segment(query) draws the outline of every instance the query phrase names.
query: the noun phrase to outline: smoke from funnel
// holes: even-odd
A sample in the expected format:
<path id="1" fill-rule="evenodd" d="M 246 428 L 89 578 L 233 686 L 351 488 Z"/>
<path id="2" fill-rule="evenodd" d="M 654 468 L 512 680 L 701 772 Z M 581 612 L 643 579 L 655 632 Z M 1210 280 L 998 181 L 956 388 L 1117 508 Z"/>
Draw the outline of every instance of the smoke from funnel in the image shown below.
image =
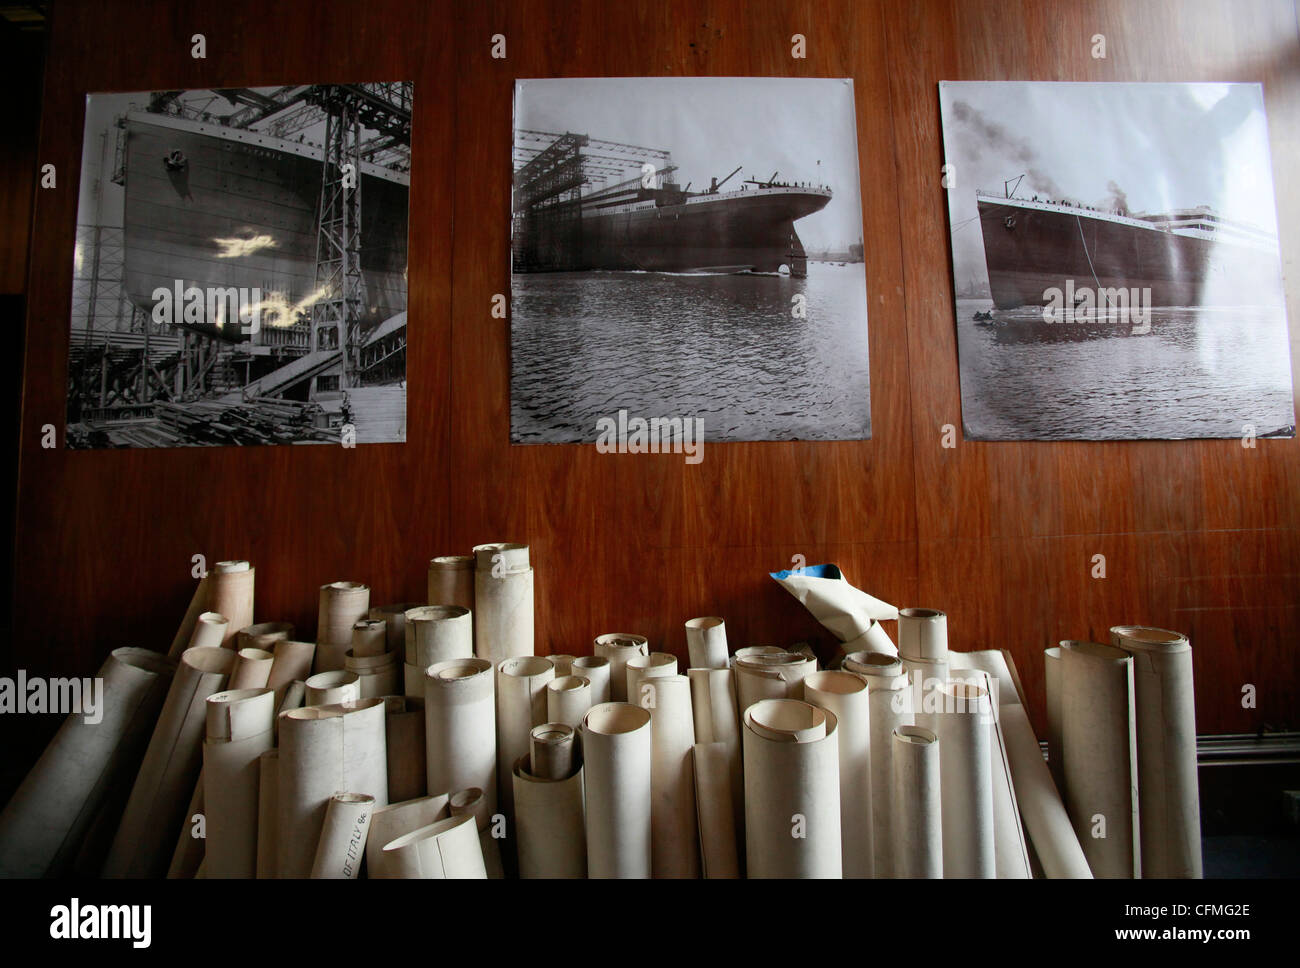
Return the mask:
<path id="1" fill-rule="evenodd" d="M 1108 196 L 1105 204 L 1109 206 L 1112 210 L 1122 215 L 1129 215 L 1129 209 L 1127 195 L 1114 180 L 1109 180 L 1107 186 Z"/>
<path id="2" fill-rule="evenodd" d="M 1065 193 L 1053 179 L 1037 167 L 1039 157 L 1028 142 L 1013 135 L 1000 125 L 986 118 L 978 111 L 963 101 L 955 101 L 951 113 L 955 119 L 966 126 L 986 142 L 986 146 L 999 150 L 1007 159 L 1025 167 L 1026 180 L 1030 190 L 1053 199 L 1065 199 Z"/>

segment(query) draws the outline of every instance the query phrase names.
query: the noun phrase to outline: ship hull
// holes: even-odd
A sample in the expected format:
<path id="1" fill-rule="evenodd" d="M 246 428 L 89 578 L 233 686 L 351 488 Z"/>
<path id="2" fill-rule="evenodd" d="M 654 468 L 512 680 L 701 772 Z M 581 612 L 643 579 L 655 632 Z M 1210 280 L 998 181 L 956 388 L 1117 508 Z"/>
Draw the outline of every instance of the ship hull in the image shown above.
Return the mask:
<path id="1" fill-rule="evenodd" d="M 1050 303 L 1049 290 L 1064 291 L 1071 280 L 1074 288 L 1149 290 L 1151 306 L 1188 306 L 1272 301 L 1279 284 L 1276 256 L 1245 246 L 1193 237 L 1077 213 L 1021 206 L 1011 202 L 980 200 L 978 204 L 991 296 L 997 310 Z"/>

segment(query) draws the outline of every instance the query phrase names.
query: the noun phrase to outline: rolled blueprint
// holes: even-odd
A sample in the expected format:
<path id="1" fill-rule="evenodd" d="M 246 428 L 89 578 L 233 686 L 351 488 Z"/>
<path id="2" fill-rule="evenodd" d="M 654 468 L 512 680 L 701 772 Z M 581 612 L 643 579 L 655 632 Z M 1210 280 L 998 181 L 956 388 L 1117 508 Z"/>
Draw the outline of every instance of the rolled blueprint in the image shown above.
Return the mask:
<path id="1" fill-rule="evenodd" d="M 356 656 L 352 649 L 345 653 L 345 671 L 358 676 L 359 698 L 384 697 L 397 694 L 399 685 L 397 657 L 397 653 L 387 653 L 375 656 Z"/>
<path id="2" fill-rule="evenodd" d="M 651 876 L 651 801 L 652 731 L 650 711 L 624 703 L 605 703 L 593 707 L 584 718 L 581 730 L 587 821 L 586 835 L 588 872 L 591 878 L 647 878 Z"/>
<path id="3" fill-rule="evenodd" d="M 805 701 L 833 713 L 838 723 L 842 868 L 844 878 L 865 878 L 873 876 L 871 769 L 871 723 L 868 687 L 864 678 L 845 671 L 813 672 L 803 680 Z"/>
<path id="4" fill-rule="evenodd" d="M 388 636 L 386 619 L 364 618 L 355 623 L 352 630 L 351 651 L 357 658 L 383 656 L 387 651 Z"/>
<path id="5" fill-rule="evenodd" d="M 802 699 L 802 681 L 805 676 L 816 670 L 816 663 L 800 654 L 783 652 L 772 654 L 737 656 L 733 669 L 738 708 L 742 716 L 749 706 L 763 699 Z"/>
<path id="6" fill-rule="evenodd" d="M 345 670 L 317 673 L 305 681 L 306 690 L 305 705 L 310 706 L 326 705 L 360 699 L 360 691 L 359 678 L 355 672 Z"/>
<path id="7" fill-rule="evenodd" d="M 910 878 L 939 878 L 944 876 L 940 763 L 940 743 L 933 732 L 922 727 L 905 725 L 895 728 L 891 737 L 892 754 L 891 758 L 893 811 L 891 876 Z"/>
<path id="8" fill-rule="evenodd" d="M 293 638 L 295 627 L 291 622 L 265 622 L 248 626 L 236 632 L 236 649 L 255 648 L 274 653 L 277 642 Z"/>
<path id="9" fill-rule="evenodd" d="M 273 653 L 258 648 L 246 647 L 237 650 L 235 663 L 228 684 L 228 690 L 249 689 L 259 689 L 267 686 L 274 661 Z"/>
<path id="10" fill-rule="evenodd" d="M 772 577 L 805 606 L 814 617 L 843 643 L 845 654 L 865 649 L 894 651 L 893 645 L 879 628 L 878 622 L 898 619 L 898 608 L 873 597 L 852 586 L 835 564 L 809 566 L 802 569 L 772 573 Z"/>
<path id="11" fill-rule="evenodd" d="M 427 585 L 428 604 L 457 606 L 472 610 L 475 606 L 474 584 L 475 572 L 475 555 L 456 555 L 433 558 L 429 563 Z"/>
<path id="12" fill-rule="evenodd" d="M 553 664 L 557 678 L 565 677 L 572 674 L 572 670 L 573 662 L 576 657 L 569 654 L 557 654 L 553 653 L 546 656 Z"/>
<path id="13" fill-rule="evenodd" d="M 791 698 L 758 701 L 745 711 L 743 737 L 747 871 L 750 878 L 837 878 L 842 876 L 838 750 L 834 713 Z"/>
<path id="14" fill-rule="evenodd" d="M 339 670 L 344 667 L 344 653 L 351 647 L 352 629 L 356 622 L 367 616 L 370 600 L 370 587 L 363 583 L 344 581 L 337 581 L 320 586 L 317 641 L 314 670 L 318 673 Z"/>
<path id="15" fill-rule="evenodd" d="M 880 675 L 895 676 L 902 673 L 902 665 L 898 656 L 888 652 L 866 651 L 859 651 L 847 655 L 842 662 L 841 669 L 862 676 Z"/>
<path id="16" fill-rule="evenodd" d="M 257 825 L 257 878 L 277 877 L 278 851 L 277 830 L 278 824 L 279 749 L 270 749 L 259 757 L 259 794 Z"/>
<path id="17" fill-rule="evenodd" d="M 389 801 L 399 802 L 424 796 L 426 792 L 427 763 L 424 700 L 398 695 L 388 695 L 384 697 L 386 712 L 386 736 Z"/>
<path id="18" fill-rule="evenodd" d="M 862 658 L 859 667 L 868 686 L 870 723 L 871 779 L 873 846 L 873 875 L 878 878 L 894 876 L 892 847 L 895 837 L 893 822 L 893 732 L 897 727 L 913 725 L 913 698 L 907 677 L 898 658 L 883 663 L 873 658 L 881 653 L 858 653 Z"/>
<path id="19" fill-rule="evenodd" d="M 594 644 L 594 655 L 605 658 L 609 661 L 610 679 L 610 700 L 614 702 L 623 702 L 628 701 L 626 689 L 626 666 L 629 659 L 634 656 L 645 656 L 649 655 L 648 640 L 643 636 L 627 633 L 607 633 L 596 637 Z"/>
<path id="20" fill-rule="evenodd" d="M 688 620 L 685 624 L 686 635 L 690 668 L 707 669 L 724 669 L 728 667 L 729 655 L 724 620 L 720 617 L 701 617 Z"/>
<path id="21" fill-rule="evenodd" d="M 636 687 L 640 705 L 651 712 L 652 756 L 651 784 L 652 856 L 652 877 L 696 878 L 700 877 L 700 860 L 692 752 L 695 743 L 690 682 L 686 676 L 670 675 L 642 679 Z M 630 672 L 636 658 L 629 661 Z"/>
<path id="22" fill-rule="evenodd" d="M 544 780 L 558 780 L 571 776 L 580 760 L 576 746 L 576 733 L 573 728 L 561 723 L 545 723 L 530 730 L 529 745 L 530 752 L 525 763 L 525 769 L 531 775 Z"/>
<path id="23" fill-rule="evenodd" d="M 1178 632 L 1140 626 L 1111 627 L 1111 643 L 1133 657 L 1136 743 L 1140 825 L 1141 873 L 1142 878 L 1199 878 L 1203 876 L 1201 845 L 1192 651 L 1188 637 Z"/>
<path id="24" fill-rule="evenodd" d="M 729 659 L 729 666 L 734 666 L 735 661 L 752 656 L 767 655 L 779 655 L 784 654 L 788 651 L 776 646 L 750 646 L 739 648 Z"/>
<path id="25" fill-rule="evenodd" d="M 733 802 L 730 754 L 726 746 L 720 742 L 696 743 L 693 749 L 693 764 L 701 855 L 702 876 L 709 879 L 738 878 L 740 874 L 738 847 L 739 835 L 735 820 L 737 805 Z"/>
<path id="26" fill-rule="evenodd" d="M 203 748 L 203 799 L 206 837 L 203 854 L 205 877 L 253 878 L 257 871 L 257 831 L 259 806 L 260 756 L 273 748 L 274 695 L 271 689 L 264 687 L 226 691 L 212 695 L 206 701 L 206 736 Z"/>
<path id="27" fill-rule="evenodd" d="M 318 879 L 356 879 L 360 871 L 365 846 L 376 800 L 371 795 L 342 792 L 331 797 L 326 808 L 321 835 L 312 864 L 311 877 Z"/>
<path id="28" fill-rule="evenodd" d="M 412 607 L 405 615 L 405 645 L 404 649 L 406 689 L 407 695 L 422 696 L 424 673 L 430 666 L 455 659 L 473 657 L 473 625 L 470 610 L 457 606 L 436 605 Z"/>
<path id="29" fill-rule="evenodd" d="M 495 543 L 475 547 L 476 569 L 474 577 L 474 594 L 475 654 L 496 664 L 507 658 L 534 655 L 534 573 L 529 561 L 528 545 Z M 507 782 L 503 791 L 508 797 L 510 770 L 508 765 L 503 774 Z"/>
<path id="30" fill-rule="evenodd" d="M 224 689 L 236 657 L 233 649 L 202 647 L 183 652 L 104 866 L 103 877 L 163 877 L 201 768 L 207 697 Z"/>
<path id="31" fill-rule="evenodd" d="M 1061 673 L 1061 650 L 1058 646 L 1044 649 L 1045 684 L 1048 739 L 1048 763 L 1051 775 L 1058 790 L 1064 795 L 1065 789 L 1063 767 L 1063 735 Z"/>
<path id="32" fill-rule="evenodd" d="M 898 612 L 898 655 L 905 663 L 909 660 L 928 662 L 948 661 L 946 614 L 941 611 L 927 608 L 903 608 Z"/>
<path id="33" fill-rule="evenodd" d="M 316 647 L 314 643 L 288 639 L 275 642 L 272 650 L 274 658 L 266 686 L 275 691 L 277 710 L 283 707 L 285 693 L 292 682 L 299 681 L 303 682 L 310 677 Z"/>
<path id="34" fill-rule="evenodd" d="M 547 722 L 563 723 L 577 729 L 580 725 L 582 718 L 593 704 L 591 684 L 590 680 L 580 675 L 568 675 L 553 679 L 547 686 Z"/>
<path id="35" fill-rule="evenodd" d="M 1061 644 L 1061 673 L 1064 767 L 1067 809 L 1089 866 L 1096 878 L 1130 878 L 1136 876 L 1135 839 L 1136 788 L 1131 756 L 1133 660 L 1125 651 L 1097 643 L 1070 641 Z"/>
<path id="36" fill-rule="evenodd" d="M 697 750 L 696 775 L 700 772 L 698 745 L 721 745 L 729 780 L 728 802 L 734 815 L 728 825 L 735 839 L 731 855 L 720 855 L 715 858 L 716 862 L 725 864 L 727 856 L 735 855 L 738 863 L 744 852 L 744 790 L 739 716 L 734 689 L 734 671 L 730 669 L 690 669 L 687 674 L 691 687 L 692 709 Z M 711 766 L 718 755 L 717 751 L 709 750 L 706 763 Z M 701 817 L 701 837 L 705 819 Z"/>
<path id="37" fill-rule="evenodd" d="M 570 674 L 585 678 L 591 683 L 591 704 L 596 705 L 610 701 L 611 689 L 611 673 L 612 665 L 607 657 L 597 655 L 576 657 L 571 666 Z"/>
<path id="38" fill-rule="evenodd" d="M 216 562 L 208 577 L 208 610 L 222 614 L 228 621 L 223 637 L 222 646 L 234 649 L 236 632 L 253 624 L 255 570 L 246 560 Z"/>
<path id="39" fill-rule="evenodd" d="M 423 879 L 485 879 L 487 875 L 474 816 L 468 814 L 441 820 L 395 839 L 384 846 L 386 876 Z"/>
<path id="40" fill-rule="evenodd" d="M 374 810 L 372 816 L 366 844 L 366 857 L 367 875 L 371 878 L 382 878 L 399 876 L 390 871 L 387 865 L 389 858 L 384 854 L 383 847 L 392 841 L 449 816 L 449 797 L 446 793 L 435 796 L 427 796 L 391 804 Z"/>
<path id="41" fill-rule="evenodd" d="M 943 876 L 949 878 L 993 878 L 996 874 L 992 764 L 992 716 L 989 693 L 984 687 L 960 681 L 950 681 L 938 687 L 937 694 L 943 706 L 935 718 L 940 745 L 943 863 Z"/>
<path id="42" fill-rule="evenodd" d="M 400 663 L 405 653 L 405 612 L 424 604 L 420 602 L 410 602 L 387 605 L 371 606 L 367 614 L 370 619 L 382 619 L 385 623 L 386 646 L 383 651 L 396 653 Z"/>
<path id="43" fill-rule="evenodd" d="M 479 840 L 488 879 L 503 879 L 504 874 L 499 837 L 505 835 L 504 823 L 497 823 L 487 809 L 487 801 L 481 788 L 471 787 L 452 794 L 449 800 L 450 815 L 455 817 L 471 813 L 475 818 L 479 833 Z M 503 820 L 498 813 L 496 817 Z"/>
<path id="44" fill-rule="evenodd" d="M 647 655 L 638 655 L 630 656 L 625 667 L 627 701 L 635 705 L 645 705 L 640 685 L 643 680 L 661 676 L 672 676 L 677 674 L 677 661 L 675 656 L 667 653 L 652 652 Z"/>
<path id="45" fill-rule="evenodd" d="M 553 779 L 538 777 L 528 770 L 528 757 L 519 757 L 514 767 L 512 778 L 516 818 L 516 837 L 518 848 L 519 874 L 520 878 L 586 878 L 587 870 L 582 768 L 578 765 L 570 775 Z"/>
<path id="46" fill-rule="evenodd" d="M 496 667 L 496 734 L 499 806 L 508 819 L 513 820 L 512 805 L 512 768 L 515 761 L 529 753 L 530 733 L 533 728 L 546 722 L 547 701 L 546 687 L 553 678 L 553 667 L 547 658 L 532 656 L 505 658 Z M 478 783 L 467 783 L 460 786 L 482 786 Z"/>
<path id="47" fill-rule="evenodd" d="M 173 677 L 176 663 L 153 651 L 137 648 L 120 648 L 111 653 L 97 672 L 103 686 L 94 710 L 83 696 L 0 814 L 0 877 L 15 878 L 56 877 L 68 873 L 82 840 L 100 810 L 113 798 L 113 790 L 131 782 L 136 774 Z"/>
<path id="48" fill-rule="evenodd" d="M 290 710 L 280 719 L 279 848 L 279 869 L 282 876 L 304 877 L 310 874 L 329 799 L 338 791 L 373 795 L 377 807 L 388 804 L 384 700 L 375 698 Z"/>
<path id="49" fill-rule="evenodd" d="M 471 786 L 484 790 L 490 814 L 497 811 L 496 737 L 493 668 L 487 660 L 471 658 L 453 660 L 434 665 L 427 670 L 425 699 L 426 739 L 426 786 L 431 795 L 447 795 Z"/>
<path id="50" fill-rule="evenodd" d="M 200 614 L 197 618 L 193 634 L 189 641 L 189 647 L 221 647 L 227 637 L 227 630 L 230 622 L 224 615 L 214 611 L 208 611 Z"/>

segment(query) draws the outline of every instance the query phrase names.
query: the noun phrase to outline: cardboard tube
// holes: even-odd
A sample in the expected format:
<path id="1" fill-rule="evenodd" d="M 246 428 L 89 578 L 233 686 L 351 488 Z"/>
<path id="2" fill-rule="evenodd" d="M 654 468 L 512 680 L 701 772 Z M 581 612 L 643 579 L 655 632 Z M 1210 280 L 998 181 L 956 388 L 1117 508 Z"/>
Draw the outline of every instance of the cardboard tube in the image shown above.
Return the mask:
<path id="1" fill-rule="evenodd" d="M 546 687 L 553 678 L 553 667 L 547 658 L 532 656 L 521 656 L 504 659 L 496 666 L 496 731 L 499 807 L 509 820 L 514 821 L 512 798 L 513 793 L 512 766 L 520 756 L 528 755 L 531 729 L 546 722 Z"/>
<path id="2" fill-rule="evenodd" d="M 949 681 L 936 690 L 944 706 L 936 718 L 940 748 L 943 860 L 943 876 L 949 878 L 993 878 L 996 874 L 992 765 L 992 715 L 988 691 L 984 687 L 961 681 Z"/>
<path id="3" fill-rule="evenodd" d="M 371 606 L 367 613 L 368 618 L 381 620 L 385 622 L 386 645 L 382 651 L 396 653 L 400 662 L 405 654 L 405 612 L 424 604 L 420 602 L 410 602 L 386 605 Z"/>
<path id="4" fill-rule="evenodd" d="M 0 878 L 58 877 L 68 873 L 82 841 L 100 810 L 114 798 L 114 790 L 130 782 L 138 769 L 176 669 L 175 663 L 153 651 L 136 648 L 115 649 L 99 668 L 98 677 L 103 682 L 97 709 L 91 710 L 85 698 L 80 701 L 81 711 L 71 712 L 0 814 Z"/>
<path id="5" fill-rule="evenodd" d="M 512 773 L 513 792 L 516 814 L 516 837 L 518 846 L 519 876 L 524 879 L 543 878 L 586 878 L 587 870 L 582 769 L 578 767 L 568 776 L 551 780 L 529 773 L 527 756 L 517 760 Z"/>
<path id="6" fill-rule="evenodd" d="M 469 658 L 452 660 L 431 666 L 426 673 L 425 711 L 426 721 L 426 786 L 431 795 L 447 795 L 471 786 L 484 790 L 490 814 L 497 810 L 496 775 L 496 737 L 493 668 L 485 659 Z"/>
<path id="7" fill-rule="evenodd" d="M 877 675 L 893 677 L 903 673 L 900 659 L 892 653 L 872 651 L 859 651 L 849 654 L 843 659 L 841 667 L 843 671 L 848 671 L 863 677 Z"/>
<path id="8" fill-rule="evenodd" d="M 918 726 L 901 725 L 895 728 L 891 736 L 892 754 L 891 758 L 893 814 L 891 875 L 906 878 L 940 878 L 944 876 L 940 763 L 940 742 L 932 731 Z"/>
<path id="9" fill-rule="evenodd" d="M 206 699 L 206 737 L 203 747 L 203 799 L 206 835 L 203 854 L 205 874 L 209 877 L 253 878 L 257 870 L 257 831 L 259 804 L 260 757 L 273 747 L 274 693 L 267 687 L 224 691 Z"/>
<path id="10" fill-rule="evenodd" d="M 581 729 L 587 820 L 587 859 L 589 876 L 593 878 L 647 878 L 651 876 L 651 790 L 652 732 L 650 711 L 624 703 L 604 703 L 592 707 L 584 718 Z"/>
<path id="11" fill-rule="evenodd" d="M 365 793 L 373 796 L 378 807 L 388 803 L 385 731 L 385 704 L 382 699 L 366 699 L 291 710 L 280 719 L 279 866 L 282 876 L 304 877 L 310 874 L 329 799 L 337 792 Z"/>
<path id="12" fill-rule="evenodd" d="M 721 617 L 712 616 L 688 619 L 685 626 L 690 668 L 707 669 L 728 669 L 728 648 L 724 621 Z"/>
<path id="13" fill-rule="evenodd" d="M 398 667 L 395 653 L 387 653 L 376 656 L 355 656 L 352 649 L 345 653 L 345 671 L 355 674 L 358 678 L 359 698 L 384 697 L 394 695 L 398 692 Z"/>
<path id="14" fill-rule="evenodd" d="M 690 669 L 687 674 L 690 684 L 696 745 L 720 743 L 725 753 L 731 787 L 726 801 L 731 804 L 733 815 L 728 826 L 735 838 L 731 854 L 715 854 L 715 863 L 726 863 L 726 857 L 735 856 L 738 869 L 744 852 L 744 791 L 739 713 L 734 690 L 734 669 Z M 717 752 L 709 752 L 710 765 Z M 700 768 L 697 761 L 696 772 L 698 777 Z"/>
<path id="15" fill-rule="evenodd" d="M 1063 733 L 1060 647 L 1052 647 L 1044 650 L 1045 681 L 1048 740 L 1048 764 L 1050 772 L 1057 789 L 1063 793 L 1065 788 L 1063 766 L 1064 755 L 1063 746 Z"/>
<path id="16" fill-rule="evenodd" d="M 675 656 L 667 653 L 652 652 L 647 655 L 637 655 L 629 656 L 625 668 L 627 701 L 635 705 L 645 705 L 641 688 L 642 681 L 649 678 L 661 676 L 672 676 L 677 674 L 677 661 Z"/>
<path id="17" fill-rule="evenodd" d="M 805 676 L 816 670 L 816 663 L 799 654 L 782 651 L 778 653 L 742 656 L 738 654 L 733 669 L 738 708 L 743 719 L 744 712 L 753 704 L 764 699 L 802 699 L 802 681 Z"/>
<path id="18" fill-rule="evenodd" d="M 304 707 L 306 695 L 306 687 L 304 682 L 295 680 L 286 686 L 283 697 L 277 707 L 277 738 L 278 730 L 279 715 L 290 710 Z"/>
<path id="19" fill-rule="evenodd" d="M 529 744 L 530 751 L 525 762 L 526 772 L 540 780 L 560 780 L 571 776 L 577 767 L 576 734 L 574 728 L 562 723 L 549 722 L 535 727 L 530 731 Z"/>
<path id="20" fill-rule="evenodd" d="M 1131 756 L 1133 659 L 1124 651 L 1110 646 L 1087 642 L 1069 641 L 1061 643 L 1061 673 L 1064 767 L 1067 807 L 1078 839 L 1095 878 L 1130 878 L 1136 876 L 1135 837 L 1136 786 Z"/>
<path id="21" fill-rule="evenodd" d="M 835 714 L 796 699 L 768 699 L 753 704 L 743 713 L 743 750 L 744 762 L 747 872 L 750 878 L 837 878 L 842 876 L 838 752 Z"/>
<path id="22" fill-rule="evenodd" d="M 547 721 L 554 723 L 563 723 L 575 729 L 579 727 L 583 716 L 593 704 L 590 680 L 582 676 L 567 675 L 552 680 L 547 686 Z"/>
<path id="23" fill-rule="evenodd" d="M 277 710 L 282 708 L 286 692 L 290 684 L 295 681 L 303 682 L 310 677 L 316 648 L 314 643 L 287 639 L 276 641 L 272 649 L 273 661 L 266 685 L 275 691 Z"/>
<path id="24" fill-rule="evenodd" d="M 534 655 L 534 575 L 529 563 L 528 545 L 501 543 L 475 546 L 476 570 L 474 578 L 476 635 L 475 640 L 475 654 L 496 664 L 507 658 Z M 508 797 L 510 770 L 508 766 L 503 773 L 505 785 L 502 793 Z"/>
<path id="25" fill-rule="evenodd" d="M 259 879 L 272 878 L 278 876 L 278 848 L 277 833 L 278 823 L 279 749 L 271 749 L 263 752 L 258 761 L 259 771 L 257 834 L 257 875 Z"/>
<path id="26" fill-rule="evenodd" d="M 207 611 L 200 614 L 197 618 L 189 644 L 189 648 L 200 647 L 221 647 L 226 638 L 229 621 L 225 616 L 213 611 Z"/>
<path id="27" fill-rule="evenodd" d="M 306 691 L 305 706 L 320 706 L 360 699 L 359 675 L 346 669 L 315 674 L 305 681 Z"/>
<path id="28" fill-rule="evenodd" d="M 653 877 L 696 878 L 700 877 L 700 852 L 696 811 L 692 749 L 695 743 L 690 682 L 686 676 L 669 675 L 644 678 L 634 686 L 641 705 L 651 712 L 652 754 L 651 784 L 652 872 Z M 636 658 L 629 660 L 629 674 L 633 668 Z"/>
<path id="29" fill-rule="evenodd" d="M 645 656 L 649 654 L 648 641 L 644 636 L 627 633 L 606 633 L 597 637 L 594 642 L 594 655 L 606 658 L 609 662 L 610 678 L 610 701 L 615 702 L 628 702 L 627 691 L 626 666 L 629 659 L 634 656 Z"/>
<path id="30" fill-rule="evenodd" d="M 203 647 L 183 652 L 117 831 L 102 872 L 105 877 L 162 877 L 165 873 L 180 826 L 201 769 L 206 697 L 224 690 L 236 656 L 232 649 Z"/>
<path id="31" fill-rule="evenodd" d="M 457 606 L 472 610 L 475 606 L 474 584 L 475 572 L 475 555 L 457 555 L 431 558 L 428 569 L 427 590 L 428 604 Z"/>
<path id="32" fill-rule="evenodd" d="M 948 657 L 946 615 L 942 611 L 926 608 L 905 608 L 898 611 L 898 654 L 901 659 L 925 662 L 946 662 Z"/>
<path id="33" fill-rule="evenodd" d="M 1118 626 L 1110 629 L 1112 644 L 1133 657 L 1134 697 L 1140 825 L 1141 873 L 1142 878 L 1199 878 L 1203 876 L 1198 782 L 1192 650 L 1187 636 L 1179 632 L 1140 626 Z"/>
<path id="34" fill-rule="evenodd" d="M 489 879 L 504 879 L 504 873 L 499 840 L 493 834 L 505 832 L 492 822 L 492 818 L 487 809 L 486 797 L 480 788 L 469 788 L 452 794 L 449 801 L 450 815 L 454 817 L 471 813 L 475 818 L 479 833 L 480 847 L 482 851 L 485 869 Z"/>
<path id="35" fill-rule="evenodd" d="M 427 763 L 424 700 L 398 695 L 384 695 L 386 722 L 386 737 L 389 796 L 390 801 L 399 802 L 424 796 L 426 792 L 426 777 Z"/>
<path id="36" fill-rule="evenodd" d="M 222 646 L 228 648 L 235 648 L 234 640 L 237 632 L 253 623 L 255 570 L 246 560 L 216 562 L 208 577 L 207 609 L 225 616 L 228 621 L 223 635 Z"/>
<path id="37" fill-rule="evenodd" d="M 594 655 L 574 658 L 571 668 L 571 674 L 585 678 L 591 683 L 591 705 L 596 705 L 610 701 L 611 689 L 611 675 L 612 665 L 607 657 Z"/>
<path id="38" fill-rule="evenodd" d="M 337 581 L 320 586 L 317 639 L 314 672 L 319 673 L 340 670 L 344 668 L 344 653 L 351 647 L 352 629 L 356 622 L 367 616 L 370 602 L 370 588 L 364 583 L 345 581 Z"/>
<path id="39" fill-rule="evenodd" d="M 723 742 L 696 743 L 693 749 L 693 764 L 702 872 L 703 877 L 711 879 L 739 878 L 740 870 L 737 846 L 739 839 L 735 822 L 736 808 L 732 794 L 731 753 Z"/>
<path id="40" fill-rule="evenodd" d="M 398 876 L 387 867 L 389 858 L 384 854 L 383 847 L 398 838 L 449 816 L 449 795 L 445 793 L 439 795 L 420 797 L 374 809 L 366 844 L 366 856 L 367 876 L 371 878 L 386 878 Z"/>
<path id="41" fill-rule="evenodd" d="M 486 879 L 487 875 L 477 829 L 472 814 L 441 820 L 402 836 L 384 846 L 385 866 L 393 877 L 416 879 Z"/>
<path id="42" fill-rule="evenodd" d="M 872 833 L 871 759 L 870 740 L 871 722 L 867 684 L 862 677 L 843 671 L 813 672 L 803 680 L 805 701 L 835 714 L 838 724 L 842 866 L 844 878 L 868 878 L 874 876 Z"/>
<path id="43" fill-rule="evenodd" d="M 357 794 L 343 792 L 331 797 L 327 805 L 320 838 L 312 865 L 311 877 L 315 879 L 356 879 L 359 873 L 365 845 L 374 809 L 375 798 L 368 794 Z"/>
<path id="44" fill-rule="evenodd" d="M 884 664 L 874 659 L 864 659 L 859 667 L 868 686 L 870 723 L 871 770 L 873 873 L 876 878 L 895 876 L 893 845 L 896 836 L 893 824 L 893 732 L 897 727 L 913 725 L 913 697 L 899 659 Z"/>
<path id="45" fill-rule="evenodd" d="M 274 653 L 276 643 L 292 638 L 295 630 L 293 623 L 283 622 L 265 622 L 247 626 L 236 633 L 236 649 L 253 648 Z"/>
<path id="46" fill-rule="evenodd" d="M 386 619 L 364 618 L 353 624 L 351 642 L 351 653 L 357 657 L 377 657 L 386 655 L 388 639 Z"/>
<path id="47" fill-rule="evenodd" d="M 176 661 L 184 650 L 189 647 L 199 615 L 207 610 L 209 579 L 205 573 L 196 587 L 188 607 L 167 654 L 168 658 Z"/>
<path id="48" fill-rule="evenodd" d="M 274 658 L 273 653 L 257 648 L 247 647 L 236 650 L 236 660 L 228 684 L 228 691 L 247 689 L 258 689 L 267 687 Z"/>
<path id="49" fill-rule="evenodd" d="M 572 674 L 572 668 L 575 656 L 568 654 L 551 654 L 547 655 L 555 669 L 556 678 L 566 677 Z"/>
<path id="50" fill-rule="evenodd" d="M 419 606 L 408 611 L 405 617 L 405 636 L 406 691 L 408 695 L 422 695 L 424 670 L 435 664 L 473 656 L 473 625 L 470 612 L 461 606 Z"/>
<path id="51" fill-rule="evenodd" d="M 787 650 L 774 646 L 750 646 L 739 648 L 729 659 L 729 666 L 734 666 L 735 661 L 752 656 L 765 655 L 780 655 L 785 654 Z"/>

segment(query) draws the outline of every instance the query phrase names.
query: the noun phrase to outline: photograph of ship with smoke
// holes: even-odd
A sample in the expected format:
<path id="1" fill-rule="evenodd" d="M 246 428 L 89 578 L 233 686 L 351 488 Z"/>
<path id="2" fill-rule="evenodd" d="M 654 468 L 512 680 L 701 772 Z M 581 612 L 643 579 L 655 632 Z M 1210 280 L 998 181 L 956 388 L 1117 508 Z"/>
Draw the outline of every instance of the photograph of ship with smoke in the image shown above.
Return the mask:
<path id="1" fill-rule="evenodd" d="M 406 82 L 97 94 L 87 96 L 70 327 L 66 446 L 77 448 L 206 446 L 305 443 L 358 444 L 405 441 L 408 202 L 413 85 Z"/>
<path id="2" fill-rule="evenodd" d="M 870 438 L 866 281 L 853 89 L 851 80 L 768 78 L 597 78 L 518 80 L 515 89 L 511 255 L 511 438 L 514 443 L 598 442 L 600 424 L 626 418 L 698 421 L 708 441 Z"/>
<path id="3" fill-rule="evenodd" d="M 940 95 L 965 436 L 976 440 L 1253 438 L 1294 436 L 1291 354 L 1283 290 L 1269 142 L 1261 87 L 1253 84 L 941 82 Z"/>

